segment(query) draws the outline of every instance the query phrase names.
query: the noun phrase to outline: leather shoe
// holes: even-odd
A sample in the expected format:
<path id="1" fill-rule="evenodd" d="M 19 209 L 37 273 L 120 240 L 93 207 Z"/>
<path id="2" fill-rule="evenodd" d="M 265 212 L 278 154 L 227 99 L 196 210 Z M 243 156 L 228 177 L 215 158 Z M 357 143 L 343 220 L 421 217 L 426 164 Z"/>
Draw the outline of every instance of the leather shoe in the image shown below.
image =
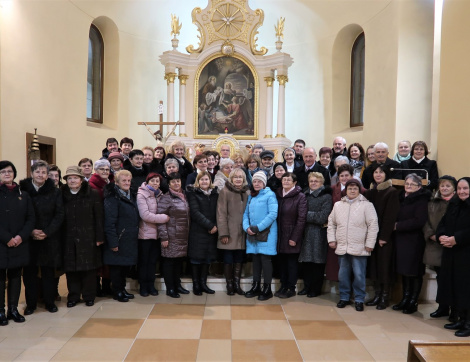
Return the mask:
<path id="1" fill-rule="evenodd" d="M 149 295 L 148 291 L 143 289 L 140 289 L 140 293 L 139 291 L 140 296 L 144 297 L 148 297 Z"/>
<path id="2" fill-rule="evenodd" d="M 56 313 L 58 310 L 57 306 L 54 304 L 50 304 L 52 305 L 47 305 L 45 306 L 46 310 L 50 312 L 51 313 Z M 26 314 L 26 309 L 25 312 Z"/>
<path id="3" fill-rule="evenodd" d="M 470 323 L 465 323 L 464 327 L 456 332 L 455 331 L 455 336 L 460 337 L 469 337 L 470 335 Z"/>
<path id="4" fill-rule="evenodd" d="M 4 326 L 8 325 L 8 320 L 5 314 L 4 310 L 0 310 L 0 326 Z"/>
<path id="5" fill-rule="evenodd" d="M 24 315 L 32 315 L 36 309 L 35 307 L 26 306 L 26 307 L 24 311 Z"/>
<path id="6" fill-rule="evenodd" d="M 134 299 L 134 294 L 129 293 L 124 289 L 122 292 L 124 296 L 128 299 Z"/>
<path id="7" fill-rule="evenodd" d="M 438 318 L 446 316 L 449 316 L 449 308 L 443 308 L 439 307 L 437 310 L 430 314 L 430 317 L 433 318 Z"/>
<path id="8" fill-rule="evenodd" d="M 307 294 L 307 298 L 312 298 L 320 296 L 320 293 L 317 293 L 312 291 Z"/>
<path id="9" fill-rule="evenodd" d="M 337 308 L 345 308 L 346 306 L 351 304 L 351 302 L 350 301 L 340 300 L 337 304 Z"/>
<path id="10" fill-rule="evenodd" d="M 281 286 L 274 294 L 275 297 L 279 297 L 279 295 L 283 294 L 287 291 L 287 287 L 283 287 Z"/>
<path id="11" fill-rule="evenodd" d="M 129 300 L 124 294 L 123 292 L 118 292 L 120 293 L 117 293 L 113 295 L 113 299 L 118 301 L 119 302 L 128 302 Z"/>
<path id="12" fill-rule="evenodd" d="M 176 294 L 188 294 L 191 293 L 180 285 L 177 288 L 176 292 L 177 292 Z"/>
<path id="13" fill-rule="evenodd" d="M 21 323 L 25 322 L 25 318 L 19 313 L 16 307 L 12 308 L 9 308 L 8 311 L 7 315 L 7 319 L 11 319 L 15 322 L 17 323 Z"/>
<path id="14" fill-rule="evenodd" d="M 287 289 L 284 293 L 280 293 L 278 296 L 279 298 L 284 299 L 290 298 L 296 295 L 296 291 L 293 289 Z"/>
<path id="15" fill-rule="evenodd" d="M 176 291 L 172 289 L 166 291 L 166 295 L 171 297 L 172 298 L 180 298 L 180 296 L 177 291 Z"/>
<path id="16" fill-rule="evenodd" d="M 77 303 L 76 301 L 68 301 L 67 303 L 67 307 L 70 308 L 75 307 Z"/>
<path id="17" fill-rule="evenodd" d="M 149 294 L 153 296 L 158 296 L 158 294 L 159 294 L 157 289 L 155 287 L 151 286 L 149 289 Z"/>
<path id="18" fill-rule="evenodd" d="M 445 330 L 446 329 L 453 330 L 459 330 L 463 328 L 466 322 L 466 320 L 464 319 L 459 319 L 457 322 L 453 323 L 449 323 L 444 325 Z"/>
<path id="19" fill-rule="evenodd" d="M 94 300 L 87 300 L 86 302 L 85 300 L 85 305 L 89 307 L 94 305 Z"/>
<path id="20" fill-rule="evenodd" d="M 306 295 L 310 292 L 308 290 L 304 288 L 305 289 L 303 289 L 297 293 L 299 295 L 304 296 L 302 295 Z"/>
<path id="21" fill-rule="evenodd" d="M 364 312 L 364 303 L 360 302 L 355 302 L 355 307 L 356 311 L 362 312 L 363 310 Z"/>

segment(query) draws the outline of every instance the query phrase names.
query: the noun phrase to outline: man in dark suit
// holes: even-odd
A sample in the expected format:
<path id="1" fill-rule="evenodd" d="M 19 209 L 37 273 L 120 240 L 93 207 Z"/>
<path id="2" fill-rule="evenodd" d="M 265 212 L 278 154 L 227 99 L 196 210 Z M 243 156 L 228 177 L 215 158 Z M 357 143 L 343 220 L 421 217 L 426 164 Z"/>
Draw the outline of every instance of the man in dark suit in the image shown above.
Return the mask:
<path id="1" fill-rule="evenodd" d="M 325 180 L 324 185 L 330 185 L 330 178 L 329 173 L 327 169 L 316 162 L 316 157 L 317 157 L 315 149 L 308 147 L 303 152 L 303 157 L 304 165 L 297 167 L 294 171 L 297 177 L 297 185 L 304 189 L 308 187 L 308 174 L 311 172 L 320 172 L 324 176 Z"/>
<path id="2" fill-rule="evenodd" d="M 392 179 L 402 179 L 402 172 L 400 171 L 401 165 L 399 162 L 393 160 L 388 157 L 389 153 L 388 145 L 383 142 L 378 142 L 374 147 L 375 161 L 364 170 L 362 177 L 362 183 L 364 188 L 369 189 L 371 184 L 373 181 L 373 173 L 372 169 L 375 164 L 382 164 L 388 167 L 389 169 L 393 168 L 392 175 Z"/>

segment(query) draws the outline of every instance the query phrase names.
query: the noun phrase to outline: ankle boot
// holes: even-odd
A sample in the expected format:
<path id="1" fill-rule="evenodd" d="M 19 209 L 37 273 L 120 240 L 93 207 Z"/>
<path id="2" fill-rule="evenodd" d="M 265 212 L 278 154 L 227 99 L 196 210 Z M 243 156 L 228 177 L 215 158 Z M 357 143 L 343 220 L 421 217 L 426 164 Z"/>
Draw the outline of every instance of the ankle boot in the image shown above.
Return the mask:
<path id="1" fill-rule="evenodd" d="M 8 325 L 8 320 L 5 314 L 5 310 L 4 309 L 0 309 L 0 326 L 4 326 Z"/>
<path id="2" fill-rule="evenodd" d="M 234 290 L 236 294 L 241 295 L 245 295 L 245 292 L 241 289 L 240 284 L 241 277 L 242 265 L 241 263 L 235 263 L 234 266 L 233 270 Z"/>
<path id="3" fill-rule="evenodd" d="M 406 276 L 402 276 L 402 286 L 403 296 L 401 301 L 397 304 L 392 307 L 393 310 L 403 310 L 408 304 L 410 300 L 411 296 L 411 289 L 410 278 Z"/>
<path id="4" fill-rule="evenodd" d="M 260 282 L 253 282 L 252 284 L 252 288 L 247 292 L 245 293 L 245 297 L 250 298 L 256 297 L 260 295 L 261 293 Z"/>
<path id="5" fill-rule="evenodd" d="M 375 293 L 374 297 L 365 303 L 366 306 L 377 306 L 379 303 L 380 302 L 383 291 L 382 286 L 380 283 L 376 282 L 374 282 L 374 287 Z"/>
<path id="6" fill-rule="evenodd" d="M 465 322 L 464 326 L 462 328 L 455 332 L 455 336 L 460 337 L 469 337 L 470 335 L 470 322 Z"/>
<path id="7" fill-rule="evenodd" d="M 232 278 L 233 278 L 233 264 L 224 264 L 224 274 L 226 281 L 227 295 L 231 296 L 235 294 L 234 291 L 234 282 Z"/>
<path id="8" fill-rule="evenodd" d="M 114 293 L 113 298 L 113 299 L 118 301 L 119 302 L 128 302 L 129 300 L 121 290 L 120 292 Z"/>
<path id="9" fill-rule="evenodd" d="M 273 297 L 273 294 L 271 288 L 271 284 L 265 283 L 264 282 L 262 293 L 258 296 L 258 300 L 263 301 L 267 300 Z"/>
<path id="10" fill-rule="evenodd" d="M 390 292 L 390 288 L 388 287 L 384 287 L 380 300 L 376 307 L 377 310 L 382 310 L 386 309 L 389 305 Z"/>
<path id="11" fill-rule="evenodd" d="M 207 281 L 209 269 L 209 264 L 202 264 L 201 267 L 201 271 L 200 280 L 201 288 L 204 293 L 211 294 L 215 294 L 215 291 L 211 289 L 207 286 Z"/>
<path id="12" fill-rule="evenodd" d="M 202 294 L 202 290 L 200 282 L 201 266 L 200 264 L 191 264 L 192 266 L 192 275 L 193 287 L 193 291 L 194 295 L 201 296 Z"/>
<path id="13" fill-rule="evenodd" d="M 460 318 L 457 322 L 453 323 L 449 323 L 444 325 L 445 330 L 446 329 L 453 330 L 458 330 L 462 329 L 467 322 L 465 318 Z"/>
<path id="14" fill-rule="evenodd" d="M 404 307 L 403 312 L 405 314 L 411 314 L 417 311 L 418 309 L 418 305 L 419 297 L 421 290 L 423 280 L 421 276 L 416 276 L 418 277 L 412 277 L 411 280 L 411 285 L 412 285 L 411 289 L 412 291 L 410 300 L 407 306 Z"/>
<path id="15" fill-rule="evenodd" d="M 447 305 L 439 305 L 437 309 L 437 310 L 430 314 L 430 317 L 433 318 L 439 318 L 445 316 L 449 316 L 449 306 Z"/>
<path id="16" fill-rule="evenodd" d="M 18 312 L 17 307 L 8 307 L 7 318 L 8 319 L 13 319 L 13 321 L 17 323 L 21 323 L 25 322 L 25 318 Z"/>

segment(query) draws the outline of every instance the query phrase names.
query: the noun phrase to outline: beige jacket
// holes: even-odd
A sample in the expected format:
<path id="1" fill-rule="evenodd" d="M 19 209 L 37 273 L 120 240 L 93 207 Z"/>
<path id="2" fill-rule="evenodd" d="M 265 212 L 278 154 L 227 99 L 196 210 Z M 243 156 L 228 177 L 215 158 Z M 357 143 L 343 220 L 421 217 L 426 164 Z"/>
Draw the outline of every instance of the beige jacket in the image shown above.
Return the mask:
<path id="1" fill-rule="evenodd" d="M 337 247 L 335 253 L 339 255 L 347 254 L 357 256 L 367 256 L 371 253 L 366 251 L 365 247 L 374 248 L 378 231 L 378 218 L 374 206 L 362 194 L 356 198 L 351 203 L 346 196 L 335 204 L 328 220 L 328 226 L 327 233 L 328 243 L 337 242 Z"/>

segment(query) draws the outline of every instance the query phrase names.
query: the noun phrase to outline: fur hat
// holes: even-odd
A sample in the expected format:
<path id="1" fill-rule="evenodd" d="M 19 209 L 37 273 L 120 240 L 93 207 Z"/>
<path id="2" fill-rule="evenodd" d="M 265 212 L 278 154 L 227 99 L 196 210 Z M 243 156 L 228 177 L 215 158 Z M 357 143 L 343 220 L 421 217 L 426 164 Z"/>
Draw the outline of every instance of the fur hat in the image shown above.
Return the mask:
<path id="1" fill-rule="evenodd" d="M 267 177 L 264 171 L 257 171 L 252 177 L 252 179 L 253 181 L 257 179 L 257 180 L 261 180 L 264 184 L 266 187 L 267 181 Z"/>
<path id="2" fill-rule="evenodd" d="M 79 166 L 68 166 L 66 170 L 66 174 L 62 178 L 66 180 L 68 177 L 69 176 L 78 176 L 82 178 L 82 179 L 84 178 L 83 174 L 82 174 Z"/>

